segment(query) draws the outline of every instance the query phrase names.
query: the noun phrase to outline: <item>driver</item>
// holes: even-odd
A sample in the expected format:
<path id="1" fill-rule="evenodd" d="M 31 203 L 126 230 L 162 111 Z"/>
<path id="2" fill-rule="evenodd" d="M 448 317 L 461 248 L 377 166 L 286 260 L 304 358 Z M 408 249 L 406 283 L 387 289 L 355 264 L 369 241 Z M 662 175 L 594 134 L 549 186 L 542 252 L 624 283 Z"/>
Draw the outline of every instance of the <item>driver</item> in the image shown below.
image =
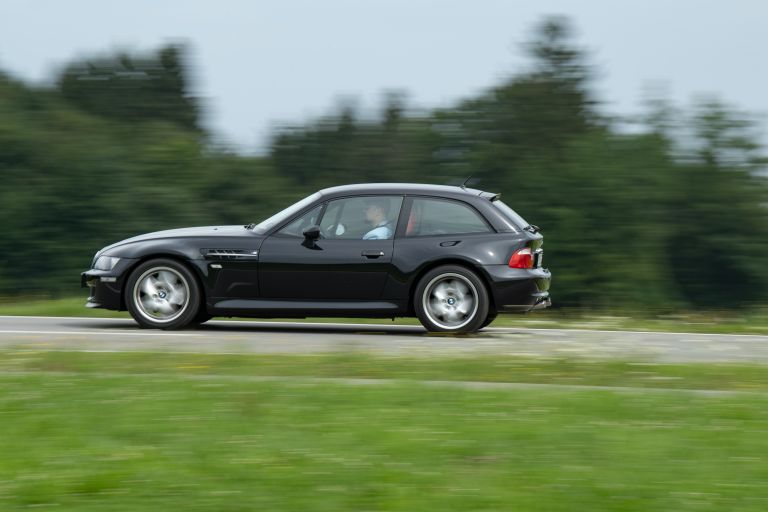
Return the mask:
<path id="1" fill-rule="evenodd" d="M 363 236 L 363 240 L 380 240 L 392 238 L 393 231 L 387 216 L 391 202 L 387 199 L 373 199 L 368 202 L 364 211 L 365 213 L 366 222 L 374 227 Z"/>

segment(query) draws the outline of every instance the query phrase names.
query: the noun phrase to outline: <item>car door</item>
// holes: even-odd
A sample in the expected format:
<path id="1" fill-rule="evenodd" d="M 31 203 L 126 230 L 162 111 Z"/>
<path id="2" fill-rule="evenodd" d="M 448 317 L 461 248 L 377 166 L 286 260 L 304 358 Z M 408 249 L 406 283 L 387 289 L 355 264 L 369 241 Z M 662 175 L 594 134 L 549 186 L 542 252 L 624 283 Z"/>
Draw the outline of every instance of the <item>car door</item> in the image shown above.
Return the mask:
<path id="1" fill-rule="evenodd" d="M 403 200 L 402 196 L 356 196 L 331 200 L 322 207 L 320 222 L 321 238 L 313 242 L 305 240 L 301 232 L 314 223 L 303 215 L 267 238 L 261 248 L 259 259 L 259 283 L 262 298 L 272 299 L 321 300 L 337 300 L 348 301 L 375 300 L 380 298 L 391 268 L 395 228 Z"/>

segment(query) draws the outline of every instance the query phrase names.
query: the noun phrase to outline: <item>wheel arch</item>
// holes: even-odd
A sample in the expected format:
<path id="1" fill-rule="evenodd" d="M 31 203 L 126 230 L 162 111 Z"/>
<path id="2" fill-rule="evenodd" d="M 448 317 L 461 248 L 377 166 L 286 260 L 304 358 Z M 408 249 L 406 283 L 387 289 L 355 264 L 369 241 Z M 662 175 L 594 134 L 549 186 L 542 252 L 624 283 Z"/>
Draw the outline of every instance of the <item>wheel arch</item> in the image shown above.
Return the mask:
<path id="1" fill-rule="evenodd" d="M 489 311 L 497 311 L 495 303 L 494 296 L 490 283 L 491 282 L 489 277 L 483 268 L 475 263 L 459 258 L 444 258 L 427 264 L 417 272 L 410 284 L 408 295 L 408 311 L 409 315 L 415 316 L 414 294 L 419 283 L 426 273 L 438 267 L 446 265 L 454 265 L 463 267 L 474 272 L 480 279 L 486 288 L 489 300 Z"/>
<path id="2" fill-rule="evenodd" d="M 200 290 L 202 307 L 205 307 L 207 291 L 204 278 L 201 269 L 190 260 L 175 253 L 160 252 L 143 255 L 138 258 L 131 266 L 127 268 L 123 276 L 120 292 L 120 310 L 126 310 L 127 306 L 125 299 L 125 286 L 130 276 L 137 267 L 148 261 L 155 259 L 163 259 L 172 260 L 182 265 L 192 272 L 196 280 Z"/>

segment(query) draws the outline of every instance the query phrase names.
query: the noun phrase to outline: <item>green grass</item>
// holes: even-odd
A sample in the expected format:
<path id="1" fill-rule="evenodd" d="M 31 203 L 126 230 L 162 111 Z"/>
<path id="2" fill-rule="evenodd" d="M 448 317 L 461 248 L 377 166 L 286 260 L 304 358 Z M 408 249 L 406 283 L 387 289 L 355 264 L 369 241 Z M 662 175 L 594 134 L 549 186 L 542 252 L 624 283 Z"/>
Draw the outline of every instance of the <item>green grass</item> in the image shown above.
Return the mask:
<path id="1" fill-rule="evenodd" d="M 289 377 L 458 381 L 654 388 L 703 389 L 768 392 L 768 366 L 740 364 L 668 364 L 610 360 L 592 361 L 581 359 L 551 359 L 502 356 L 474 357 L 390 357 L 351 352 L 338 352 L 314 355 L 234 355 L 136 352 L 112 353 L 33 351 L 23 350 L 1 352 L 0 372 L 56 372 L 98 375 L 103 374 L 141 374 L 177 376 L 218 376 Z"/>
<path id="2" fill-rule="evenodd" d="M 764 378 L 758 367 L 642 366 L 558 361 L 504 360 L 439 361 L 352 356 L 292 357 L 237 357 L 160 354 L 37 353 L 12 351 L 0 353 L 0 510 L 111 511 L 160 510 L 222 511 L 343 511 L 347 510 L 532 511 L 764 511 L 768 502 L 768 396 L 762 395 L 701 396 L 682 392 L 624 393 L 583 389 L 484 390 L 422 385 L 418 379 L 447 378 L 500 381 L 532 381 L 645 385 L 653 383 L 632 375 L 636 369 L 680 377 L 687 387 L 749 388 L 751 379 Z M 232 375 L 364 376 L 417 379 L 369 386 L 303 380 L 259 381 L 225 378 Z"/>
<path id="3" fill-rule="evenodd" d="M 77 316 L 130 318 L 127 312 L 117 312 L 100 309 L 85 308 L 86 298 L 84 294 L 82 297 L 49 299 L 18 299 L 8 298 L 0 299 L 0 315 L 17 316 L 50 316 L 73 317 Z"/>
<path id="4" fill-rule="evenodd" d="M 730 311 L 683 312 L 676 314 L 655 314 L 641 311 L 630 315 L 625 313 L 604 313 L 591 311 L 545 310 L 523 315 L 501 315 L 491 326 L 496 327 L 555 328 L 658 331 L 681 332 L 752 334 L 768 335 L 768 309 L 755 308 L 750 310 Z M 44 299 L 0 299 L 0 315 L 41 316 L 73 316 L 130 318 L 127 313 L 85 308 L 85 297 L 72 298 Z M 317 318 L 307 318 L 307 322 L 324 322 L 365 323 L 405 325 L 418 325 L 416 318 L 382 319 Z"/>

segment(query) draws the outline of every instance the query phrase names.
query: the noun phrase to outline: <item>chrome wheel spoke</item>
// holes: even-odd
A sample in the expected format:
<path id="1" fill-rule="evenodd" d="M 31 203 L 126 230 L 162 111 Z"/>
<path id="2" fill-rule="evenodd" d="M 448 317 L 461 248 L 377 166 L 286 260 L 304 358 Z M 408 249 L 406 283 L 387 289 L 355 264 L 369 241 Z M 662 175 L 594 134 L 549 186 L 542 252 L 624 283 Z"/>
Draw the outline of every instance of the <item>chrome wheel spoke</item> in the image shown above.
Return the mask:
<path id="1" fill-rule="evenodd" d="M 436 298 L 441 301 L 446 299 L 447 298 L 446 285 L 441 283 L 434 288 L 432 292 L 432 295 Z"/>
<path id="2" fill-rule="evenodd" d="M 150 296 L 151 296 L 157 293 L 157 288 L 155 284 L 152 280 L 152 275 L 149 275 L 142 281 L 141 286 L 141 291 Z"/>
<path id="3" fill-rule="evenodd" d="M 456 311 L 460 314 L 462 318 L 467 316 L 467 315 L 471 310 L 474 304 L 474 301 L 468 300 L 464 300 L 456 309 Z"/>
<path id="4" fill-rule="evenodd" d="M 146 296 L 141 299 L 141 305 L 144 309 L 149 311 L 153 310 L 155 301 L 153 300 L 151 296 Z"/>
<path id="5" fill-rule="evenodd" d="M 164 286 L 168 287 L 172 289 L 179 280 L 179 277 L 168 271 L 164 270 L 159 272 L 158 273 L 158 281 Z"/>
<path id="6" fill-rule="evenodd" d="M 455 286 L 455 288 L 459 297 L 464 298 L 467 294 L 469 292 L 469 288 L 463 282 L 456 280 L 455 279 L 453 283 Z"/>
<path id="7" fill-rule="evenodd" d="M 155 309 L 160 315 L 165 316 L 172 315 L 176 310 L 169 302 L 165 301 L 166 302 L 159 302 L 155 303 Z"/>
<path id="8" fill-rule="evenodd" d="M 169 297 L 168 302 L 177 305 L 181 306 L 186 302 L 187 296 L 186 289 L 182 286 L 177 286 L 172 292 Z"/>

